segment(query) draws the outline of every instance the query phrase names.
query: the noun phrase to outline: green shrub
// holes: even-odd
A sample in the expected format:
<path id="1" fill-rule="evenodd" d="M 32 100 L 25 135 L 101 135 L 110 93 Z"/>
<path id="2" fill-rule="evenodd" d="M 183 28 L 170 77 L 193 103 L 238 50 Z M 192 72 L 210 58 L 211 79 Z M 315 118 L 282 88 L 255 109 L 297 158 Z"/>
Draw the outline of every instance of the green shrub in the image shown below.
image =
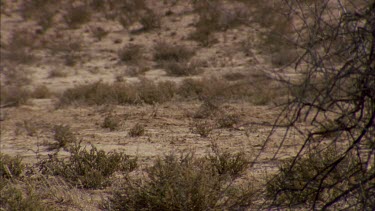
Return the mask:
<path id="1" fill-rule="evenodd" d="M 110 178 L 116 171 L 129 172 L 134 170 L 137 166 L 136 159 L 132 159 L 128 156 L 122 153 L 115 152 L 109 152 L 107 153 L 102 150 L 98 150 L 95 146 L 92 145 L 90 150 L 83 148 L 79 143 L 70 149 L 70 156 L 68 160 L 60 159 L 55 155 L 46 160 L 44 160 L 39 163 L 40 169 L 44 174 L 50 174 L 63 177 L 70 183 L 80 188 L 96 189 L 106 187 L 111 183 Z"/>
<path id="2" fill-rule="evenodd" d="M 215 166 L 206 158 L 197 158 L 191 153 L 179 156 L 168 155 L 155 161 L 154 165 L 148 168 L 145 178 L 137 179 L 131 179 L 124 182 L 121 187 L 114 191 L 114 195 L 110 198 L 108 207 L 114 210 L 230 210 L 243 209 L 251 203 L 252 189 L 243 184 L 239 185 L 235 185 L 235 178 L 227 175 L 223 175 L 219 174 Z"/>
<path id="3" fill-rule="evenodd" d="M 8 155 L 1 153 L 0 154 L 0 178 L 3 179 L 9 179 L 15 177 L 20 177 L 23 172 L 25 168 L 25 166 L 26 165 L 22 164 L 22 159 L 19 157 L 12 157 Z"/>

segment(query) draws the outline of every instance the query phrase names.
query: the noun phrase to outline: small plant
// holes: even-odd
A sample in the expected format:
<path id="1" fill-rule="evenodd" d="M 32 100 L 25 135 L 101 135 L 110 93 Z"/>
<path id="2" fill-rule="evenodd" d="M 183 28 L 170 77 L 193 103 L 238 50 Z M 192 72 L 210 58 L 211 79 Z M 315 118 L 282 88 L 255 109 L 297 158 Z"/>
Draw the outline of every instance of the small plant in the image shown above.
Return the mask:
<path id="1" fill-rule="evenodd" d="M 115 117 L 111 115 L 107 115 L 109 116 L 106 116 L 102 125 L 103 128 L 107 128 L 111 130 L 109 131 L 114 131 L 118 129 L 120 125 L 120 119 Z"/>
<path id="2" fill-rule="evenodd" d="M 111 184 L 110 178 L 117 170 L 126 173 L 134 170 L 137 166 L 136 159 L 132 159 L 128 156 L 122 153 L 115 152 L 109 152 L 107 153 L 102 150 L 98 150 L 95 146 L 92 145 L 90 150 L 83 148 L 80 143 L 77 144 L 70 149 L 70 156 L 68 160 L 60 159 L 55 154 L 48 159 L 42 161 L 38 164 L 42 173 L 45 174 L 50 174 L 63 177 L 70 183 L 80 188 L 96 189 L 105 187 Z"/>
<path id="3" fill-rule="evenodd" d="M 52 148 L 58 149 L 62 148 L 66 148 L 69 144 L 75 143 L 77 140 L 69 125 L 57 125 L 53 128 L 54 134 L 54 139 L 57 143 L 53 145 L 52 144 Z"/>
<path id="4" fill-rule="evenodd" d="M 76 28 L 85 23 L 90 21 L 91 15 L 91 13 L 90 8 L 84 5 L 75 7 L 70 7 L 67 9 L 67 13 L 64 17 L 65 23 L 71 28 Z"/>
<path id="5" fill-rule="evenodd" d="M 205 121 L 197 121 L 194 123 L 193 124 L 191 128 L 191 131 L 196 134 L 199 134 L 200 136 L 205 138 L 209 136 L 213 129 L 212 125 L 209 122 Z"/>
<path id="6" fill-rule="evenodd" d="M 141 136 L 145 134 L 145 129 L 144 125 L 138 123 L 132 127 L 129 132 L 129 136 L 132 137 L 136 137 Z"/>
<path id="7" fill-rule="evenodd" d="M 118 52 L 118 56 L 120 60 L 120 61 L 132 64 L 136 64 L 140 62 L 142 60 L 143 54 L 142 46 L 140 45 L 133 44 L 129 44 L 125 46 L 119 51 Z"/>
<path id="8" fill-rule="evenodd" d="M 11 179 L 15 177 L 20 177 L 23 172 L 25 168 L 25 166 L 22 162 L 22 159 L 19 157 L 12 157 L 8 155 L 1 153 L 0 154 L 0 178 L 3 179 Z"/>
<path id="9" fill-rule="evenodd" d="M 226 176 L 220 175 L 216 169 L 207 158 L 196 158 L 192 152 L 178 156 L 172 154 L 156 160 L 154 164 L 146 170 L 145 178 L 139 179 L 131 179 L 127 180 L 119 187 L 114 192 L 112 196 L 109 200 L 108 206 L 114 210 L 227 210 L 246 209 L 252 200 L 253 189 L 246 184 L 239 185 L 235 185 L 235 178 Z"/>

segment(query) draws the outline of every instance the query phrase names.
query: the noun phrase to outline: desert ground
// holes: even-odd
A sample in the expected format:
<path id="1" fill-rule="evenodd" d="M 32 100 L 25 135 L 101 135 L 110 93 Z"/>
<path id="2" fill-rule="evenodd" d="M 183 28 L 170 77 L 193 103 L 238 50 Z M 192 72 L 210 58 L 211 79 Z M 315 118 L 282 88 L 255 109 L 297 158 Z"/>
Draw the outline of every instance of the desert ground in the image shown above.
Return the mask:
<path id="1" fill-rule="evenodd" d="M 273 125 L 288 97 L 288 91 L 271 79 L 277 74 L 296 80 L 299 75 L 287 66 L 292 54 L 287 49 L 280 55 L 269 53 L 262 39 L 268 28 L 261 23 L 262 17 L 256 17 L 256 5 L 250 5 L 243 1 L 218 1 L 218 5 L 200 5 L 191 1 L 138 1 L 107 1 L 45 1 L 6 1 L 1 1 L 1 134 L 0 153 L 23 159 L 27 171 L 11 181 L 27 199 L 30 187 L 39 198 L 53 210 L 109 210 L 103 204 L 124 177 L 119 172 L 110 176 L 111 184 L 100 188 L 83 188 L 57 175 L 46 175 L 38 171 L 39 165 L 53 156 L 57 159 L 67 160 L 71 154 L 69 148 L 77 144 L 88 150 L 94 147 L 105 152 L 122 152 L 132 158 L 136 158 L 138 167 L 130 173 L 130 177 L 138 177 L 159 158 L 172 154 L 177 155 L 190 152 L 199 158 L 212 154 L 216 148 L 221 152 L 240 153 L 250 161 L 238 180 L 251 181 L 253 192 L 264 193 L 263 184 L 277 169 L 282 160 L 294 155 L 300 146 L 298 132 L 291 132 L 280 150 L 279 143 L 286 131 L 282 128 L 274 129 Z M 253 195 L 248 210 L 258 209 L 265 199 Z M 65 131 L 62 138 L 57 136 L 60 130 Z M 120 95 L 125 90 L 125 96 Z"/>

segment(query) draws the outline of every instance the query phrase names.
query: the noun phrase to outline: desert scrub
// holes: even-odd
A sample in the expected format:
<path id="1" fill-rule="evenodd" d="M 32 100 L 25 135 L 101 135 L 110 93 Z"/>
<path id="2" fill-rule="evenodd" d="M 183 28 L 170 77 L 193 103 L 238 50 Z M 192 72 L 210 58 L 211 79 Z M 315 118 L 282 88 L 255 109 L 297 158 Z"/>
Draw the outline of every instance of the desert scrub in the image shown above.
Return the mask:
<path id="1" fill-rule="evenodd" d="M 165 69 L 169 75 L 177 76 L 194 75 L 199 73 L 199 69 L 197 67 L 198 63 L 194 62 L 189 62 L 191 58 L 196 53 L 192 50 L 183 45 L 175 45 L 164 42 L 159 42 L 154 45 L 154 59 L 158 64 L 161 67 Z"/>
<path id="2" fill-rule="evenodd" d="M 206 121 L 196 121 L 194 122 L 193 122 L 190 129 L 192 133 L 197 134 L 204 138 L 208 137 L 214 128 L 211 124 L 210 122 Z"/>
<path id="3" fill-rule="evenodd" d="M 107 128 L 111 130 L 109 131 L 114 131 L 118 129 L 120 125 L 121 122 L 120 119 L 114 116 L 110 115 L 109 115 L 105 117 L 103 122 L 101 126 L 103 127 L 101 128 Z"/>
<path id="4" fill-rule="evenodd" d="M 217 123 L 220 128 L 233 128 L 237 123 L 238 125 L 239 120 L 239 116 L 235 114 L 224 114 L 217 119 Z"/>
<path id="5" fill-rule="evenodd" d="M 115 152 L 117 151 L 107 152 L 98 149 L 92 144 L 90 151 L 83 147 L 78 143 L 70 149 L 70 157 L 66 160 L 58 158 L 57 155 L 50 156 L 50 158 L 42 161 L 38 164 L 42 173 L 45 174 L 49 174 L 63 177 L 68 182 L 80 188 L 96 189 L 108 186 L 111 182 L 110 177 L 117 171 L 127 173 L 134 170 L 137 166 L 136 159 L 133 159 L 123 153 Z"/>
<path id="6" fill-rule="evenodd" d="M 54 135 L 54 139 L 56 142 L 49 147 L 52 149 L 54 149 L 67 148 L 69 144 L 75 143 L 77 140 L 69 125 L 55 125 L 53 129 Z"/>
<path id="7" fill-rule="evenodd" d="M 10 85 L 12 86 L 3 87 L 3 85 L 0 85 L 0 105 L 3 106 L 18 106 L 27 103 L 28 99 L 29 100 L 31 93 L 26 89 L 22 87 L 16 86 Z"/>
<path id="8" fill-rule="evenodd" d="M 170 44 L 166 42 L 160 41 L 162 42 L 157 42 L 154 46 L 154 60 L 159 62 L 160 61 L 174 61 L 179 62 L 188 60 L 195 54 L 193 53 L 195 52 L 183 45 L 176 45 Z"/>
<path id="9" fill-rule="evenodd" d="M 133 44 L 129 44 L 127 45 L 126 45 L 121 49 L 118 52 L 118 56 L 121 62 L 123 62 L 131 64 L 138 64 L 143 58 L 143 46 L 141 45 Z"/>
<path id="10" fill-rule="evenodd" d="M 235 1 L 231 2 L 232 7 L 227 7 L 224 5 L 224 1 L 195 1 L 193 5 L 195 10 L 198 14 L 199 18 L 197 23 L 195 24 L 196 30 L 190 34 L 190 38 L 198 42 L 204 46 L 209 46 L 217 42 L 217 40 L 214 36 L 214 32 L 221 31 L 225 31 L 230 28 L 233 28 L 247 21 L 250 14 L 248 8 L 244 5 L 240 3 Z"/>
<path id="11" fill-rule="evenodd" d="M 90 8 L 84 5 L 83 5 L 75 7 L 71 6 L 68 9 L 67 7 L 66 13 L 64 16 L 65 23 L 71 28 L 76 28 L 85 23 L 89 22 L 91 18 L 91 12 Z"/>
<path id="12" fill-rule="evenodd" d="M 25 168 L 25 166 L 22 162 L 22 159 L 19 157 L 12 157 L 8 155 L 1 153 L 0 154 L 0 178 L 5 179 L 10 179 L 12 178 L 21 176 Z"/>
<path id="13" fill-rule="evenodd" d="M 143 178 L 132 179 L 124 181 L 122 185 L 114 191 L 113 195 L 109 200 L 108 206 L 115 210 L 229 210 L 248 206 L 251 202 L 252 190 L 247 184 L 235 185 L 236 178 L 229 175 L 219 174 L 215 166 L 206 158 L 196 158 L 193 153 L 187 153 L 179 156 L 171 154 L 156 160 L 152 166 L 146 169 L 147 174 Z"/>
<path id="14" fill-rule="evenodd" d="M 144 135 L 145 131 L 145 128 L 143 124 L 140 124 L 138 123 L 136 124 L 130 129 L 128 134 L 129 134 L 130 137 L 136 137 Z"/>
<path id="15" fill-rule="evenodd" d="M 44 85 L 40 85 L 36 87 L 35 88 L 31 94 L 32 96 L 33 97 L 38 99 L 49 98 L 52 94 L 48 88 L 48 87 Z"/>
<path id="16" fill-rule="evenodd" d="M 175 95 L 176 91 L 176 84 L 173 82 L 167 81 L 163 81 L 156 83 L 150 80 L 144 79 L 142 79 L 139 83 L 135 85 L 135 86 L 138 91 L 138 97 L 141 103 L 151 104 L 162 103 L 172 100 L 172 99 Z"/>
<path id="17" fill-rule="evenodd" d="M 120 83 L 109 84 L 98 81 L 90 84 L 74 86 L 76 87 L 68 89 L 60 96 L 60 105 L 77 104 L 81 103 L 91 105 L 98 105 L 115 103 L 120 104 L 129 104 L 136 103 L 137 99 L 137 92 L 134 86 L 126 84 Z"/>
<path id="18" fill-rule="evenodd" d="M 322 150 L 316 149 L 312 150 L 303 157 L 295 161 L 291 158 L 283 161 L 279 167 L 279 173 L 274 177 L 270 179 L 266 186 L 267 196 L 272 202 L 272 206 L 285 206 L 292 207 L 300 205 L 308 205 L 317 200 L 323 204 L 334 199 L 342 194 L 347 187 L 352 187 L 361 183 L 364 178 L 361 178 L 361 167 L 357 165 L 359 161 L 357 155 L 350 154 L 338 165 L 331 168 L 327 168 L 327 165 L 339 159 L 340 154 L 336 148 L 332 146 Z M 316 198 L 316 190 L 318 187 L 323 189 L 324 198 Z M 354 197 L 350 199 L 353 203 L 357 200 L 362 200 Z M 367 189 L 369 184 L 363 183 L 363 188 Z M 292 169 L 290 167 L 292 162 L 295 162 Z M 334 186 L 334 184 L 339 184 L 339 186 Z M 364 193 L 363 197 L 368 194 Z M 374 172 L 374 169 L 370 170 Z"/>
<path id="19" fill-rule="evenodd" d="M 44 201 L 43 203 L 42 197 L 34 192 L 32 187 L 27 187 L 26 191 L 22 190 L 15 185 L 11 183 L 2 181 L 0 185 L 0 210 L 17 211 L 23 210 L 32 211 L 46 211 L 54 209 L 48 206 Z"/>

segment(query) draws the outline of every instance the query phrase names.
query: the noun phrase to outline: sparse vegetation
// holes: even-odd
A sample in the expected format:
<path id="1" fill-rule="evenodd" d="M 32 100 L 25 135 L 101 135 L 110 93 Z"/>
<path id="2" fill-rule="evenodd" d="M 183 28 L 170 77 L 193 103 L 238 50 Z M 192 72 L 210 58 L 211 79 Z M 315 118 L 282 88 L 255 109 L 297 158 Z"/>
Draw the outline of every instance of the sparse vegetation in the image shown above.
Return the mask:
<path id="1" fill-rule="evenodd" d="M 12 157 L 8 155 L 1 153 L 0 154 L 0 178 L 3 179 L 13 179 L 21 176 L 25 168 L 25 166 L 22 162 L 22 159 L 19 157 Z"/>
<path id="2" fill-rule="evenodd" d="M 51 147 L 52 148 L 58 149 L 62 148 L 66 149 L 70 143 L 71 145 L 77 141 L 76 137 L 72 131 L 69 125 L 55 125 L 53 129 L 54 133 L 54 140 L 58 143 L 54 143 Z"/>
<path id="3" fill-rule="evenodd" d="M 26 193 L 21 189 L 17 188 L 17 186 L 10 183 L 5 183 L 0 185 L 0 209 L 2 210 L 17 211 L 21 210 L 36 211 L 47 211 L 53 208 L 44 203 L 42 199 L 38 194 L 34 193 L 32 187 L 27 187 Z"/>
<path id="4" fill-rule="evenodd" d="M 32 97 L 40 99 L 47 98 L 49 98 L 52 94 L 48 88 L 48 87 L 44 85 L 40 85 L 36 87 L 33 91 L 31 95 L 32 95 Z"/>
<path id="5" fill-rule="evenodd" d="M 118 56 L 120 60 L 120 61 L 131 64 L 138 64 L 143 58 L 143 50 L 141 45 L 133 44 L 127 44 L 129 45 L 125 45 L 122 49 L 118 51 Z"/>
<path id="6" fill-rule="evenodd" d="M 214 128 L 210 123 L 211 122 L 205 121 L 196 121 L 192 124 L 191 129 L 191 131 L 194 133 L 199 135 L 204 138 L 207 138 L 210 134 Z"/>
<path id="7" fill-rule="evenodd" d="M 225 114 L 218 118 L 217 123 L 220 128 L 233 128 L 239 121 L 239 116 L 235 114 Z"/>
<path id="8" fill-rule="evenodd" d="M 105 117 L 103 122 L 101 126 L 104 128 L 107 128 L 111 130 L 109 131 L 114 131 L 118 129 L 120 125 L 120 119 L 114 116 L 110 115 L 109 115 Z"/>
<path id="9" fill-rule="evenodd" d="M 77 7 L 71 6 L 66 10 L 66 14 L 64 16 L 65 23 L 71 28 L 76 28 L 85 23 L 89 22 L 91 18 L 91 13 L 90 8 L 85 5 L 80 5 L 82 6 L 75 6 Z"/>
<path id="10" fill-rule="evenodd" d="M 9 86 L 7 87 L 0 87 L 0 104 L 3 106 L 7 105 L 8 106 L 18 106 L 26 103 L 30 97 L 30 92 L 25 89 L 26 88 L 15 86 Z"/>
<path id="11" fill-rule="evenodd" d="M 252 188 L 245 184 L 240 186 L 235 184 L 235 178 L 230 175 L 231 170 L 227 169 L 229 174 L 219 174 L 215 164 L 213 166 L 209 159 L 201 158 L 196 158 L 192 153 L 188 153 L 177 156 L 172 154 L 156 160 L 153 166 L 149 167 L 145 178 L 139 179 L 126 180 L 121 187 L 117 188 L 109 201 L 109 206 L 115 210 L 219 210 L 234 209 L 248 206 L 251 202 L 251 197 L 254 194 Z"/>
<path id="12" fill-rule="evenodd" d="M 79 143 L 77 143 L 72 147 L 70 149 L 70 156 L 68 160 L 61 159 L 54 155 L 48 159 L 44 160 L 39 163 L 40 169 L 43 174 L 49 174 L 62 177 L 67 181 L 77 187 L 81 188 L 96 189 L 105 187 L 111 184 L 110 178 L 116 171 L 120 171 L 126 173 L 134 170 L 137 166 L 136 159 L 133 159 L 123 153 L 115 152 L 109 152 L 107 153 L 102 150 L 98 150 L 95 146 L 92 145 L 90 150 L 88 150 Z"/>
<path id="13" fill-rule="evenodd" d="M 130 129 L 128 133 L 130 137 L 136 137 L 141 136 L 145 134 L 145 126 L 142 124 L 136 123 L 138 124 L 136 124 Z"/>

